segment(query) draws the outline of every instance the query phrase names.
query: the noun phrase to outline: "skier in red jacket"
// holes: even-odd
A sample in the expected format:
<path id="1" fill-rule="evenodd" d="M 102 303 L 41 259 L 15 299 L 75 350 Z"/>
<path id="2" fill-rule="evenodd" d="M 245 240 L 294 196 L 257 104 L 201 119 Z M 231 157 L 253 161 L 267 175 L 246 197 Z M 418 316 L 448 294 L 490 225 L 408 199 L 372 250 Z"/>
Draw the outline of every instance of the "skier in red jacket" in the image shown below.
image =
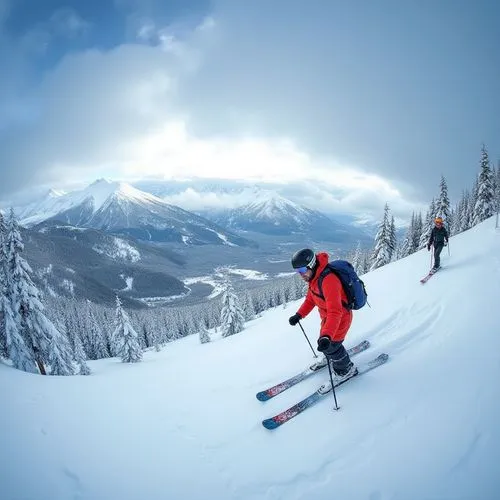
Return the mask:
<path id="1" fill-rule="evenodd" d="M 318 308 L 321 320 L 320 333 L 317 350 L 324 354 L 336 376 L 335 383 L 356 375 L 357 369 L 351 361 L 343 343 L 352 322 L 352 311 L 346 309 L 342 304 L 348 302 L 340 280 L 334 273 L 329 273 L 323 278 L 322 286 L 324 300 L 321 296 L 318 285 L 318 278 L 329 262 L 329 257 L 327 253 L 323 252 L 315 254 L 313 250 L 307 248 L 297 251 L 292 258 L 292 266 L 300 275 L 303 280 L 308 283 L 308 290 L 304 301 L 296 313 L 289 318 L 290 325 L 294 326 L 311 312 L 315 306 Z"/>

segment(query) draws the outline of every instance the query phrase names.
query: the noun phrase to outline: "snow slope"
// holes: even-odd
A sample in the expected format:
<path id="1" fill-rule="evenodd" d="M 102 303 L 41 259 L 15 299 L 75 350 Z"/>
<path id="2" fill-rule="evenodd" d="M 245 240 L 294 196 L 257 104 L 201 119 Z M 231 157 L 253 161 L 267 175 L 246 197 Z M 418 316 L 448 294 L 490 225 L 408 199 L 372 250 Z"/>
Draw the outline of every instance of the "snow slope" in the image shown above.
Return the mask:
<path id="1" fill-rule="evenodd" d="M 425 250 L 364 276 L 371 306 L 357 312 L 346 345 L 368 338 L 373 346 L 355 359 L 367 359 L 385 350 L 392 356 L 388 364 L 346 384 L 336 392 L 341 409 L 334 413 L 332 398 L 326 399 L 273 432 L 263 428 L 260 421 L 286 408 L 322 384 L 327 374 L 318 374 L 264 404 L 256 400 L 254 393 L 299 371 L 314 359 L 298 327 L 290 327 L 286 319 L 297 309 L 299 302 L 267 312 L 236 336 L 201 345 L 195 335 L 170 344 L 159 353 L 147 352 L 140 364 L 128 365 L 114 359 L 89 362 L 94 374 L 88 377 L 45 377 L 25 374 L 0 363 L 1 410 L 0 415 L 0 497 L 5 500 L 53 500 L 266 499 L 463 500 L 468 499 L 495 500 L 500 498 L 500 318 L 498 309 L 500 293 L 500 236 L 492 219 L 450 240 L 451 257 L 443 250 L 443 269 L 425 285 L 418 283 L 429 265 L 429 254 Z M 317 335 L 318 317 L 315 311 L 302 323 L 314 345 Z"/>

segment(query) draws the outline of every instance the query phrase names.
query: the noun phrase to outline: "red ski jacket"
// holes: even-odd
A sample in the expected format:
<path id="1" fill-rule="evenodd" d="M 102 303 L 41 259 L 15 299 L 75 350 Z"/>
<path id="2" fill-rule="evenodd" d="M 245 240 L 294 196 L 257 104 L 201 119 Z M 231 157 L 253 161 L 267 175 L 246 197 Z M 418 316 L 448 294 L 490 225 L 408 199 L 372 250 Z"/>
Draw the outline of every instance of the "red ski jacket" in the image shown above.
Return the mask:
<path id="1" fill-rule="evenodd" d="M 343 341 L 350 327 L 352 320 L 352 312 L 343 307 L 342 302 L 348 301 L 339 278 L 334 273 L 330 273 L 325 276 L 322 283 L 322 289 L 325 300 L 319 298 L 318 278 L 328 263 L 329 257 L 327 253 L 323 252 L 316 254 L 318 265 L 314 277 L 308 284 L 308 291 L 304 301 L 297 312 L 304 319 L 317 305 L 321 319 L 320 336 L 328 336 L 332 341 L 341 342 Z"/>

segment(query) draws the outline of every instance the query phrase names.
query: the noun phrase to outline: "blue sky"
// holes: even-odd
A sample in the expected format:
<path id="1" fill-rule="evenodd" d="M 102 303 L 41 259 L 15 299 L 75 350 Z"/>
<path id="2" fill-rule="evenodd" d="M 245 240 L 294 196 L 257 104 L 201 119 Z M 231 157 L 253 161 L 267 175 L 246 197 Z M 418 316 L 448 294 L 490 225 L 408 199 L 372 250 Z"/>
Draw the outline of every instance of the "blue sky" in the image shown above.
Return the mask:
<path id="1" fill-rule="evenodd" d="M 0 62 L 3 76 L 0 82 L 0 161 L 2 176 L 0 199 L 35 185 L 60 187 L 105 176 L 119 179 L 203 177 L 289 182 L 313 181 L 331 184 L 333 190 L 354 192 L 354 204 L 376 199 L 381 208 L 386 200 L 402 213 L 435 195 L 441 173 L 446 176 L 453 196 L 470 185 L 477 171 L 483 141 L 495 163 L 500 156 L 500 51 L 500 6 L 494 1 L 439 0 L 402 1 L 270 0 L 159 1 L 153 0 L 78 1 L 34 0 L 0 0 Z"/>

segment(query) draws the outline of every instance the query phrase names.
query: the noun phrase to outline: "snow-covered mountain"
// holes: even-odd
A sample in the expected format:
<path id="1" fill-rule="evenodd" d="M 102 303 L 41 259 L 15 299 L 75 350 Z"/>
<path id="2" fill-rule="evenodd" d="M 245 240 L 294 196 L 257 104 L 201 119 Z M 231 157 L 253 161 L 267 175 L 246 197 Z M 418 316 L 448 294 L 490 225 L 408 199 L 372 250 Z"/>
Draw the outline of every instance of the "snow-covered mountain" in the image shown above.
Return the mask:
<path id="1" fill-rule="evenodd" d="M 272 235 L 302 235 L 325 241 L 345 242 L 360 240 L 364 242 L 370 241 L 370 236 L 355 227 L 340 223 L 330 218 L 318 211 L 309 209 L 273 192 L 267 192 L 261 191 L 255 200 L 240 207 L 217 212 L 211 211 L 205 215 L 219 224 L 234 230 L 255 232 Z"/>
<path id="2" fill-rule="evenodd" d="M 108 181 L 104 179 L 99 179 L 83 190 L 58 195 L 51 191 L 46 197 L 21 211 L 21 223 L 28 227 L 47 220 L 57 220 L 76 227 L 84 227 L 104 230 L 116 233 L 127 234 L 141 240 L 183 243 L 187 245 L 217 244 L 246 246 L 252 243 L 228 231 L 209 220 L 174 205 L 169 204 L 154 195 L 139 190 L 126 183 Z"/>
<path id="3" fill-rule="evenodd" d="M 289 377 L 315 361 L 299 327 L 291 328 L 286 319 L 297 310 L 301 300 L 268 310 L 245 325 L 245 331 L 227 338 L 210 331 L 212 342 L 201 345 L 196 334 L 168 344 L 159 352 L 145 351 L 143 362 L 125 365 L 118 357 L 87 362 L 93 373 L 89 376 L 47 377 L 26 373 L 0 362 L 0 387 L 4 387 L 4 405 L 0 414 L 2 498 L 52 500 L 143 499 L 294 500 L 497 500 L 500 496 L 498 466 L 500 459 L 500 404 L 498 384 L 500 377 L 500 317 L 497 310 L 500 293 L 500 235 L 492 218 L 450 240 L 449 252 L 443 252 L 442 268 L 425 286 L 418 283 L 430 264 L 426 249 L 364 275 L 371 306 L 354 312 L 354 321 L 345 343 L 348 348 L 363 339 L 369 339 L 372 347 L 352 359 L 359 364 L 385 351 L 390 355 L 387 364 L 343 385 L 336 391 L 340 410 L 335 412 L 331 394 L 275 431 L 267 431 L 260 422 L 294 404 L 328 380 L 328 371 L 319 372 L 264 404 L 255 399 L 256 392 Z M 320 322 L 315 310 L 301 322 L 312 345 L 316 343 Z"/>
<path id="4" fill-rule="evenodd" d="M 119 236 L 100 230 L 70 226 L 48 221 L 38 224 L 35 229 L 21 229 L 24 243 L 24 255 L 33 270 L 35 279 L 43 294 L 89 300 L 93 302 L 113 306 L 117 293 L 127 307 L 139 308 L 152 303 L 159 304 L 159 297 L 166 303 L 178 297 L 187 298 L 191 293 L 179 278 L 186 263 L 185 257 L 163 245 L 154 245 L 136 240 L 127 236 Z"/>

